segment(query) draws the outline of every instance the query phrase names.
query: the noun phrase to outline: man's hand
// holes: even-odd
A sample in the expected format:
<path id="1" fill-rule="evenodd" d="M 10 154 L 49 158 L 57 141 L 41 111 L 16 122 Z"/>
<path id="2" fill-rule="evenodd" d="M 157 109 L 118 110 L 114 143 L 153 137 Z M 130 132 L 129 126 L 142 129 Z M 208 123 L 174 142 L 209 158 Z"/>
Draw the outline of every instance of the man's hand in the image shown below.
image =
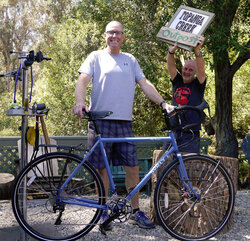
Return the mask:
<path id="1" fill-rule="evenodd" d="M 177 49 L 178 49 L 177 42 L 175 42 L 174 46 L 170 46 L 169 50 L 169 54 L 174 54 Z"/>
<path id="2" fill-rule="evenodd" d="M 168 103 L 163 103 L 162 105 L 163 109 L 166 109 L 168 113 L 169 112 L 172 111 L 175 107 L 175 106 L 167 104 Z"/>
<path id="3" fill-rule="evenodd" d="M 198 38 L 199 38 L 197 42 L 197 45 L 194 49 L 196 55 L 199 55 L 200 53 L 200 49 L 202 46 L 204 42 L 205 38 L 203 36 L 199 35 Z"/>
<path id="4" fill-rule="evenodd" d="M 89 110 L 88 106 L 84 105 L 86 104 L 77 104 L 73 107 L 73 111 L 75 115 L 80 116 L 78 117 L 82 119 L 83 115 L 82 113 L 84 109 L 86 112 L 89 112 Z"/>

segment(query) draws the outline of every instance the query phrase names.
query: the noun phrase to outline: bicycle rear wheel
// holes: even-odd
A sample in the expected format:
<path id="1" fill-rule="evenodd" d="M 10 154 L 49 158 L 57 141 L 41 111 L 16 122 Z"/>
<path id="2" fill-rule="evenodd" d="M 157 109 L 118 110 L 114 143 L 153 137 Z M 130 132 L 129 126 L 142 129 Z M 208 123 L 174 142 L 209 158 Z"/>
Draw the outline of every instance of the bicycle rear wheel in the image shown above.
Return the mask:
<path id="1" fill-rule="evenodd" d="M 154 199 L 156 215 L 163 228 L 172 236 L 178 239 L 190 241 L 193 240 L 206 240 L 217 234 L 225 225 L 229 219 L 234 206 L 234 193 L 233 184 L 229 175 L 222 165 L 216 165 L 219 163 L 210 157 L 198 155 L 183 156 L 184 163 L 188 176 L 188 181 L 190 182 L 196 193 L 200 195 L 200 198 L 195 198 L 186 188 L 183 179 L 182 181 L 179 174 L 180 170 L 179 161 L 176 160 L 169 165 L 162 173 L 156 185 Z"/>
<path id="2" fill-rule="evenodd" d="M 99 175 L 93 167 L 87 161 L 82 165 L 63 190 L 58 201 L 56 199 L 60 187 L 83 159 L 73 154 L 56 152 L 43 155 L 35 159 L 28 165 L 24 168 L 17 178 L 13 191 L 12 204 L 13 210 L 16 218 L 21 227 L 29 234 L 39 240 L 75 240 L 88 233 L 98 221 L 102 213 L 101 209 L 91 208 L 91 203 L 103 205 L 105 202 L 105 193 L 103 183 Z M 89 206 L 71 205 L 63 201 L 77 201 L 81 199 L 87 199 Z"/>

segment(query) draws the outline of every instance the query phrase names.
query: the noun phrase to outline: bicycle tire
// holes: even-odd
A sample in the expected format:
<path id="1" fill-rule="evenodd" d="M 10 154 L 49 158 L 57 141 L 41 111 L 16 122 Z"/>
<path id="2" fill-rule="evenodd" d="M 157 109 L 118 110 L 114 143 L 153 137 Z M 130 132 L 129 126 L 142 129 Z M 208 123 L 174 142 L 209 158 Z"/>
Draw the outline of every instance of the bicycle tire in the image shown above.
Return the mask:
<path id="1" fill-rule="evenodd" d="M 169 164 L 164 170 L 158 180 L 155 188 L 154 201 L 156 216 L 163 228 L 172 236 L 180 240 L 190 241 L 193 240 L 206 240 L 216 235 L 225 226 L 231 215 L 234 205 L 235 197 L 233 184 L 229 175 L 225 168 L 221 164 L 217 166 L 218 162 L 211 157 L 199 155 L 188 155 L 183 157 L 184 164 L 188 175 L 189 181 L 192 185 L 196 193 L 200 194 L 200 199 L 198 199 L 189 195 L 184 186 L 179 174 L 178 167 L 180 166 L 178 159 Z"/>
<path id="2" fill-rule="evenodd" d="M 60 202 L 56 202 L 56 197 L 59 189 L 67 178 L 83 159 L 73 154 L 59 152 L 55 152 L 39 156 L 31 162 L 21 171 L 16 180 L 13 191 L 12 202 L 12 206 L 15 217 L 22 228 L 30 235 L 39 240 L 51 240 L 70 241 L 75 240 L 88 233 L 96 224 L 100 218 L 102 213 L 102 209 L 93 208 L 85 206 L 67 204 Z M 90 163 L 86 162 L 80 168 L 65 187 L 61 194 L 62 200 L 76 200 L 82 197 L 86 198 L 90 201 L 96 202 L 101 205 L 105 205 L 105 192 L 103 183 L 100 176 Z M 59 219 L 60 208 L 62 211 L 62 215 Z M 57 210 L 53 210 L 56 205 Z"/>

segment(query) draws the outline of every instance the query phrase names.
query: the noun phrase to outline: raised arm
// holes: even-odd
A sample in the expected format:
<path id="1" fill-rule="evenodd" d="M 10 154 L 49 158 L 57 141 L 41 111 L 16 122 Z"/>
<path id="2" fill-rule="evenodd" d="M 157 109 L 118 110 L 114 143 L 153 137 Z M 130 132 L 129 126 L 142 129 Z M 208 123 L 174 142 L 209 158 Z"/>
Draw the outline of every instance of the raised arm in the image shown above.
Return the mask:
<path id="1" fill-rule="evenodd" d="M 174 56 L 175 52 L 176 51 L 178 47 L 177 48 L 177 43 L 176 41 L 175 45 L 170 47 L 168 51 L 167 58 L 167 65 L 168 71 L 170 75 L 171 80 L 172 80 L 176 77 L 177 73 L 176 65 Z"/>
<path id="2" fill-rule="evenodd" d="M 205 72 L 205 68 L 203 56 L 201 52 L 200 53 L 200 48 L 201 48 L 204 42 L 204 37 L 200 35 L 199 38 L 197 46 L 194 49 L 195 54 L 196 58 L 197 71 L 196 74 L 198 79 L 201 84 L 203 84 L 206 78 Z"/>
<path id="3" fill-rule="evenodd" d="M 78 115 L 81 119 L 82 117 L 82 110 L 90 111 L 89 110 L 87 105 L 86 107 L 85 100 L 86 96 L 87 88 L 88 85 L 91 80 L 91 77 L 86 74 L 82 73 L 81 73 L 78 80 L 77 85 L 76 83 L 75 94 L 76 104 L 73 109 L 74 110 L 74 114 Z"/>

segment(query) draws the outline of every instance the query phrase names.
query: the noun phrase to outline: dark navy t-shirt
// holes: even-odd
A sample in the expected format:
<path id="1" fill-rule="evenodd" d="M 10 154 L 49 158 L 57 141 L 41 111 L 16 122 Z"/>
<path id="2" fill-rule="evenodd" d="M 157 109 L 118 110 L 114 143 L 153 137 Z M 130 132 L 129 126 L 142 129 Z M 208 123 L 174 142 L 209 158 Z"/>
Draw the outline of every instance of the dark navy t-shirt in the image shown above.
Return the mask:
<path id="1" fill-rule="evenodd" d="M 183 83 L 183 79 L 181 75 L 182 74 L 177 73 L 176 77 L 172 80 L 171 79 L 173 86 L 173 92 L 172 105 L 176 106 L 181 105 L 187 105 L 196 106 L 200 104 L 201 104 L 204 94 L 206 84 L 206 80 L 202 85 L 196 77 L 191 83 Z M 202 121 L 202 116 L 200 116 L 197 112 L 193 111 L 188 111 L 184 113 L 186 114 L 181 116 L 181 126 L 183 126 L 194 123 L 201 123 Z M 200 124 L 199 126 L 192 128 L 194 130 L 198 130 L 202 129 Z M 177 123 L 177 119 L 175 116 L 172 121 L 173 124 L 173 120 L 176 124 Z"/>

